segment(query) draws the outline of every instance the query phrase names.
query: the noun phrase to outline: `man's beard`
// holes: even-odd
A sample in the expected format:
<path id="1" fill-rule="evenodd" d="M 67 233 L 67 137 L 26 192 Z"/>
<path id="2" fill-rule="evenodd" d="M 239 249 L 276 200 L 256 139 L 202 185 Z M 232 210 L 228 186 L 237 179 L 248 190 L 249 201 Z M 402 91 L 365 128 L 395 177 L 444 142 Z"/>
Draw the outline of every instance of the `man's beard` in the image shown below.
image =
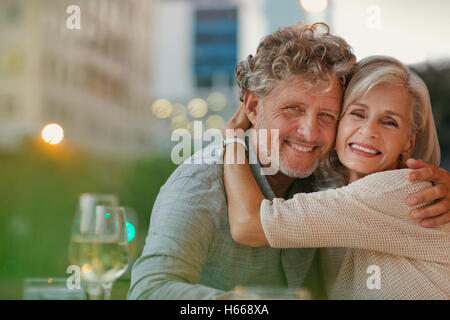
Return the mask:
<path id="1" fill-rule="evenodd" d="M 320 159 L 317 159 L 312 168 L 308 170 L 293 168 L 289 167 L 286 163 L 285 159 L 281 154 L 281 149 L 278 154 L 279 158 L 279 171 L 283 174 L 289 177 L 294 178 L 305 178 L 310 176 L 317 168 L 321 163 Z M 259 129 L 267 128 L 263 114 L 264 115 L 263 100 L 261 100 L 260 108 L 257 117 L 257 121 L 256 121 L 259 125 Z M 280 149 L 282 144 L 284 142 L 280 140 L 279 144 Z"/>
<path id="2" fill-rule="evenodd" d="M 320 159 L 317 159 L 313 166 L 309 169 L 307 169 L 293 168 L 286 164 L 286 162 L 284 158 L 280 153 L 279 171 L 285 175 L 291 178 L 299 178 L 299 179 L 308 177 L 317 169 L 321 162 Z"/>

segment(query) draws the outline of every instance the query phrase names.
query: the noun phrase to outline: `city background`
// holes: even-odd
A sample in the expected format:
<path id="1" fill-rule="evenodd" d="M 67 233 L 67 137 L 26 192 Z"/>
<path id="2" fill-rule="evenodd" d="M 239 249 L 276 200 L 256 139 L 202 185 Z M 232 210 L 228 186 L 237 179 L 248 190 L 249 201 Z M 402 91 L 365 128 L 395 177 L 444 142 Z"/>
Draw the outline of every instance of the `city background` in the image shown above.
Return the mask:
<path id="1" fill-rule="evenodd" d="M 72 224 L 80 193 L 115 193 L 122 205 L 128 207 L 137 235 L 130 243 L 133 258 L 138 257 L 144 244 L 152 207 L 161 186 L 177 166 L 171 159 L 171 149 L 179 142 L 171 139 L 172 131 L 181 128 L 193 130 L 193 121 L 202 121 L 203 130 L 214 128 L 221 130 L 238 105 L 238 96 L 234 78 L 234 67 L 241 60 L 254 53 L 261 38 L 279 27 L 302 20 L 310 23 L 322 21 L 351 44 L 358 59 L 375 54 L 391 55 L 406 63 L 421 75 L 429 88 L 442 151 L 442 166 L 450 170 L 450 23 L 446 15 L 450 10 L 450 2 L 409 0 L 126 0 L 1 0 L 0 5 L 0 299 L 22 299 L 25 278 L 67 278 L 68 250 Z M 113 297 L 124 299 L 129 281 L 128 271 L 113 288 Z"/>

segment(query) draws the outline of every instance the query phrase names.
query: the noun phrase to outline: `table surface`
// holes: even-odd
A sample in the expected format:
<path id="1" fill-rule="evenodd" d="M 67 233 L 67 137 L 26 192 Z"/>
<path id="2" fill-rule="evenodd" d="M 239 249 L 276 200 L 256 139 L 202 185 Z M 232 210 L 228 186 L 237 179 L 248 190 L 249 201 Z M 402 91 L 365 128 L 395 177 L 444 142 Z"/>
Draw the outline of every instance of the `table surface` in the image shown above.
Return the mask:
<path id="1" fill-rule="evenodd" d="M 12 279 L 8 280 L 2 279 L 0 281 L 0 300 L 22 300 L 24 295 L 23 294 L 23 279 Z M 114 282 L 111 294 L 111 299 L 114 300 L 126 300 L 126 299 L 130 284 L 130 279 L 119 279 Z"/>

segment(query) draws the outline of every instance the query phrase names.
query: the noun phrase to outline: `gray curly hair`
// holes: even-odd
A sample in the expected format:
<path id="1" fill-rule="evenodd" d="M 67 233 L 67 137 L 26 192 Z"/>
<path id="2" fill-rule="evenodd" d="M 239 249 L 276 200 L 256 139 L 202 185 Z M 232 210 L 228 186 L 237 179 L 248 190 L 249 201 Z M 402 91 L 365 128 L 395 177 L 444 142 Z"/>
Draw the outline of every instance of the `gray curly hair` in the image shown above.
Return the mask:
<path id="1" fill-rule="evenodd" d="M 242 102 L 247 89 L 263 99 L 274 87 L 277 81 L 285 79 L 292 75 L 298 75 L 305 76 L 308 88 L 312 86 L 311 81 L 330 79 L 336 75 L 344 86 L 347 76 L 356 60 L 351 48 L 343 38 L 330 34 L 328 25 L 324 23 L 317 23 L 310 25 L 300 22 L 292 25 L 280 28 L 275 32 L 263 38 L 258 47 L 255 56 L 249 55 L 247 59 L 239 63 L 235 70 L 236 80 L 240 90 L 239 97 Z"/>

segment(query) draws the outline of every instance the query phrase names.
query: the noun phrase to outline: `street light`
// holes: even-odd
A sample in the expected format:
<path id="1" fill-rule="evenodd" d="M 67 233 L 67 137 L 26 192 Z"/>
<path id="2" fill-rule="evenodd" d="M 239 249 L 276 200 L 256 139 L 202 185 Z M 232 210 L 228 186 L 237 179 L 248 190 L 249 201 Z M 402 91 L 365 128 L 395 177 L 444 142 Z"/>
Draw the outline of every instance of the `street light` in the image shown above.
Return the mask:
<path id="1" fill-rule="evenodd" d="M 41 134 L 42 139 L 47 143 L 53 145 L 58 144 L 63 140 L 64 136 L 64 131 L 62 127 L 58 124 L 54 123 L 49 123 L 51 124 L 48 124 L 42 129 Z"/>
<path id="2" fill-rule="evenodd" d="M 300 0 L 300 3 L 301 5 L 307 12 L 314 13 L 320 12 L 326 9 L 328 4 L 328 1 L 326 0 Z"/>

